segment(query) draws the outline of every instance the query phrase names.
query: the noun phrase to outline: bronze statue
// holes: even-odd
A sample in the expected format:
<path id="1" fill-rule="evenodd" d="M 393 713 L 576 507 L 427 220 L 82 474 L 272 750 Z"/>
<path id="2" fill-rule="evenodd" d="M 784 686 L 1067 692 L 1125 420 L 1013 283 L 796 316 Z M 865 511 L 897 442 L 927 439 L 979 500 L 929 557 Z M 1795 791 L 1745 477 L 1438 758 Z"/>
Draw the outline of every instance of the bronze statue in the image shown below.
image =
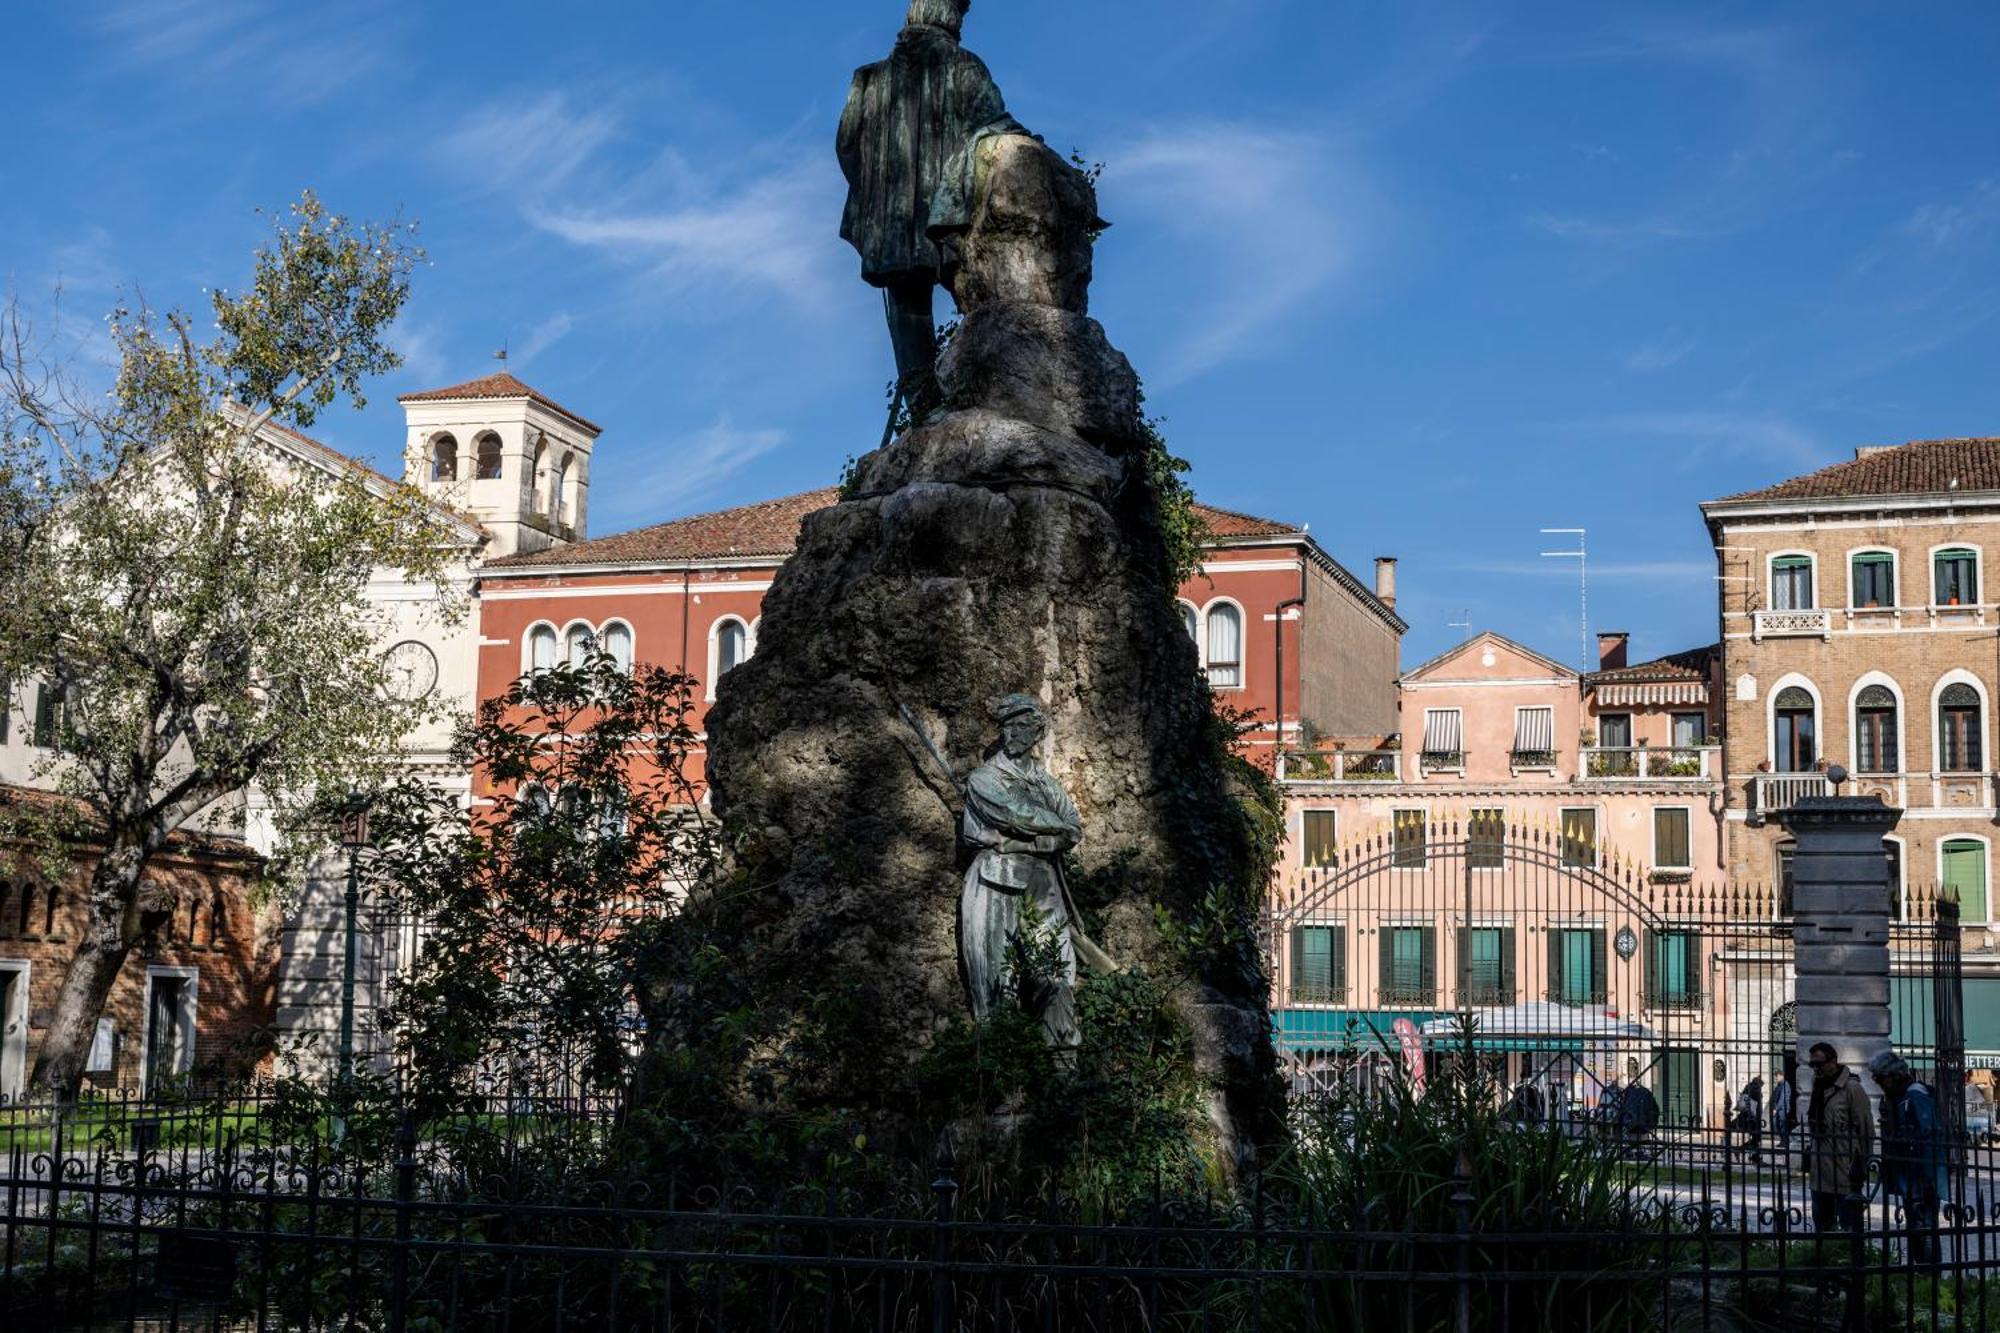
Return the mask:
<path id="1" fill-rule="evenodd" d="M 955 160 L 960 170 L 970 169 L 966 146 L 991 133 L 1024 132 L 1007 112 L 1001 94 L 983 61 L 960 46 L 960 31 L 971 0 L 913 0 L 890 57 L 857 70 L 839 126 L 837 152 L 849 189 L 840 235 L 860 252 L 863 280 L 882 289 L 897 370 L 897 399 L 918 419 L 938 401 L 934 293 L 944 260 L 930 232 L 932 202 Z"/>

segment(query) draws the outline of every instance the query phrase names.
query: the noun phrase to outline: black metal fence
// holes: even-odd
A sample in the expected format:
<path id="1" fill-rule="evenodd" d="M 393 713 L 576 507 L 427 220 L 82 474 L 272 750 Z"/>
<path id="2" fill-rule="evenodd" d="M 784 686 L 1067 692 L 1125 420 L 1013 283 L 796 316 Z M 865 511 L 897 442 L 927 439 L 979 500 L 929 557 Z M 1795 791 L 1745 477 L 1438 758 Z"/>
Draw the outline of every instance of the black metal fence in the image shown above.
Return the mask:
<path id="1" fill-rule="evenodd" d="M 1507 1181 L 1480 1179 L 1469 1166 L 1428 1186 L 1448 1193 L 1450 1226 L 1419 1231 L 1397 1216 L 1334 1217 L 1281 1166 L 1225 1199 L 1159 1195 L 1118 1204 L 1053 1195 L 1005 1204 L 962 1182 L 948 1162 L 896 1186 L 843 1186 L 830 1178 L 775 1191 L 688 1186 L 605 1171 L 566 1177 L 561 1163 L 615 1163 L 615 1122 L 597 1106 L 499 1105 L 429 1121 L 385 1105 L 301 1124 L 268 1099 L 240 1097 L 169 1105 L 126 1104 L 124 1117 L 16 1109 L 0 1122 L 0 1327 L 11 1329 L 773 1330 L 1806 1329 L 2000 1329 L 2000 1164 L 1985 1144 L 1968 1144 L 1937 1228 L 1935 1261 L 1875 1174 L 1850 1229 L 1815 1230 L 1799 1138 L 1547 1125 L 1518 1129 L 1522 1135 L 1598 1134 L 1617 1167 L 1589 1221 L 1505 1198 Z"/>

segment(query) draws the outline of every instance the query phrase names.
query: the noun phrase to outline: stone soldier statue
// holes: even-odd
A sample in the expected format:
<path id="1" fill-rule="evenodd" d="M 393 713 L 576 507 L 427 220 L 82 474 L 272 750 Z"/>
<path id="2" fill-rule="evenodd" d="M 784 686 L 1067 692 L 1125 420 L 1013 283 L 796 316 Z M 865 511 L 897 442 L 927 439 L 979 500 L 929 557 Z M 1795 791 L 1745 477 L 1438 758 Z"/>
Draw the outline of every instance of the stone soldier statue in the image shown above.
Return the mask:
<path id="1" fill-rule="evenodd" d="M 897 397 L 919 417 L 937 401 L 934 296 L 943 259 L 929 232 L 931 203 L 953 158 L 964 161 L 961 149 L 984 134 L 1019 131 L 984 63 L 958 43 L 963 20 L 972 0 L 913 0 L 891 56 L 856 71 L 838 131 L 837 154 L 849 188 L 840 234 L 860 253 L 863 279 L 882 290 L 897 369 Z"/>
<path id="2" fill-rule="evenodd" d="M 981 1022 L 1012 993 L 1041 1017 L 1052 1046 L 1073 1049 L 1079 1042 L 1074 999 L 1079 954 L 1095 971 L 1114 971 L 1116 965 L 1079 929 L 1063 871 L 1062 854 L 1082 841 L 1081 815 L 1059 781 L 1034 758 L 1034 750 L 1047 732 L 1046 719 L 1036 699 L 1016 693 L 1000 700 L 991 711 L 1003 734 L 999 750 L 967 779 L 960 837 L 973 856 L 963 881 L 960 906 L 960 952 L 974 1015 Z M 1053 950 L 1051 973 L 1037 978 L 1022 975 L 1036 948 L 1022 927 L 1030 915 Z"/>

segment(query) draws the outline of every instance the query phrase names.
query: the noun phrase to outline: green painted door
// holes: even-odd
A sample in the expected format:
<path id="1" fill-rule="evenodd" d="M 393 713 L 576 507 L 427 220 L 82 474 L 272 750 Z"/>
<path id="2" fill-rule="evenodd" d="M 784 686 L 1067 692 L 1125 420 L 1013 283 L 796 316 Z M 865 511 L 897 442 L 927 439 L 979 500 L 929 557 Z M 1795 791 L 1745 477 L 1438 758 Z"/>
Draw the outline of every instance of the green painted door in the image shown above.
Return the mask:
<path id="1" fill-rule="evenodd" d="M 1699 1115 L 1699 1051 L 1689 1048 L 1656 1048 L 1654 1054 L 1655 1087 L 1663 1126 L 1687 1126 L 1695 1123 Z"/>
<path id="2" fill-rule="evenodd" d="M 1987 921 L 1986 849 L 1984 844 L 1968 840 L 1953 840 L 1945 843 L 1943 849 L 1943 880 L 1947 890 L 1953 891 L 1960 906 L 1960 921 L 1970 923 Z"/>

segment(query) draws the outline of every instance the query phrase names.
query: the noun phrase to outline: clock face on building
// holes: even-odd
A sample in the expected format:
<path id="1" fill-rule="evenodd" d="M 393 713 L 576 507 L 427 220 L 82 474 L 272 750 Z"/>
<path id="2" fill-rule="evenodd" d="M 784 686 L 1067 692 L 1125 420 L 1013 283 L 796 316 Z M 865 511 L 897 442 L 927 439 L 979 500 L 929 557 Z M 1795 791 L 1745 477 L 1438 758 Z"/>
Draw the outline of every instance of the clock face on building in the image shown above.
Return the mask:
<path id="1" fill-rule="evenodd" d="M 385 655 L 384 660 L 387 676 L 387 690 L 392 698 L 410 703 L 427 697 L 436 686 L 439 672 L 437 659 L 429 647 L 419 641 L 407 640 L 394 645 Z"/>

